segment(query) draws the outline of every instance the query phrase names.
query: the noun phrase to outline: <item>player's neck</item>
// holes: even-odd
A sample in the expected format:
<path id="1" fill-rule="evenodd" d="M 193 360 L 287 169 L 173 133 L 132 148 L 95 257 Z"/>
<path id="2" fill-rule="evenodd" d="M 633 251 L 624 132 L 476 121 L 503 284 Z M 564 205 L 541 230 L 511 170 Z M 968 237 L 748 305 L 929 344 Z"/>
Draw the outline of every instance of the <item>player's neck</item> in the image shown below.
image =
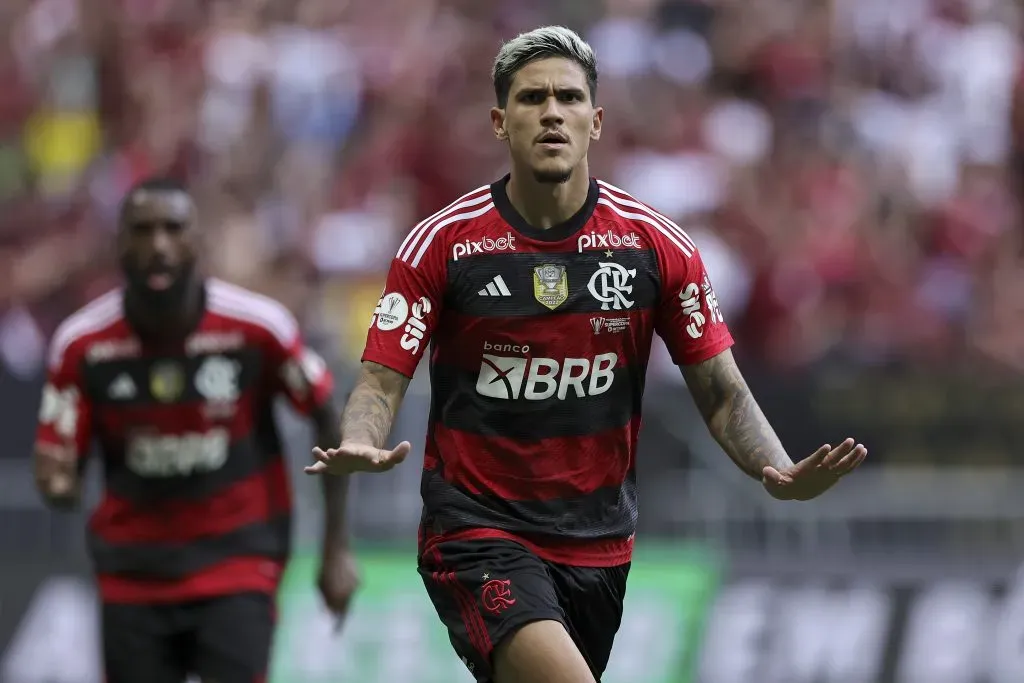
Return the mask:
<path id="1" fill-rule="evenodd" d="M 513 169 L 506 187 L 506 192 L 510 203 L 528 224 L 539 229 L 547 229 L 565 222 L 577 213 L 587 201 L 590 187 L 590 182 L 587 165 L 584 160 L 573 172 L 569 180 L 564 183 L 540 183 L 533 178 L 530 171 L 518 172 Z"/>
<path id="2" fill-rule="evenodd" d="M 187 336 L 197 326 L 203 310 L 203 287 L 201 281 L 188 288 L 181 303 L 172 307 L 154 307 L 136 293 L 130 290 L 126 292 L 125 301 L 126 312 L 131 325 L 142 337 L 151 337 L 169 340 Z"/>

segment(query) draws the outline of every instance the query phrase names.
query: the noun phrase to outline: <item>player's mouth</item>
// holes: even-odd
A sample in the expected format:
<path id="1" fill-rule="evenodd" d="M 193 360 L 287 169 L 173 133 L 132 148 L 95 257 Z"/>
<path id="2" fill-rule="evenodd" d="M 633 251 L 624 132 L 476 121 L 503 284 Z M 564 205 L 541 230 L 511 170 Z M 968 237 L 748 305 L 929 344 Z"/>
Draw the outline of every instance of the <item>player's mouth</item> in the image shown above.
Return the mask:
<path id="1" fill-rule="evenodd" d="M 542 134 L 536 142 L 543 148 L 547 150 L 560 150 L 568 145 L 569 141 L 568 136 L 556 131 L 552 131 Z"/>
<path id="2" fill-rule="evenodd" d="M 148 269 L 145 275 L 145 281 L 148 288 L 154 291 L 165 291 L 171 288 L 176 281 L 176 277 L 173 269 L 165 266 L 161 266 Z"/>

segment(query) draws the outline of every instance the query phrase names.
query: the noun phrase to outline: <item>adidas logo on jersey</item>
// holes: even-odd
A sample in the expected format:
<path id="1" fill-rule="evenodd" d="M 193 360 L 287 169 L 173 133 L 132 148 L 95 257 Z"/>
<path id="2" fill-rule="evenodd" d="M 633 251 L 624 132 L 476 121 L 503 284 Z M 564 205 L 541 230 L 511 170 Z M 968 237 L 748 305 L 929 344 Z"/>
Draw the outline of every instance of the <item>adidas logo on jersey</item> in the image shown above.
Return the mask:
<path id="1" fill-rule="evenodd" d="M 501 275 L 497 275 L 482 289 L 478 291 L 478 296 L 507 297 L 512 295 Z"/>
<path id="2" fill-rule="evenodd" d="M 130 400 L 136 396 L 136 385 L 129 375 L 122 373 L 112 382 L 108 390 L 110 398 L 117 400 Z"/>

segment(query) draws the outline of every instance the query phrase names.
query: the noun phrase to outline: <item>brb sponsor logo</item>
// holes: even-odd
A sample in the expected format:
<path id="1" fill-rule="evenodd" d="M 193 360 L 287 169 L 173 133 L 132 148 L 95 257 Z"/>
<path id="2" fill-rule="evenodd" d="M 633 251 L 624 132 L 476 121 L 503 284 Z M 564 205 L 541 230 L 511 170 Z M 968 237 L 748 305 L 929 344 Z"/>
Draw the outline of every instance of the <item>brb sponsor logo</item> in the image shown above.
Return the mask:
<path id="1" fill-rule="evenodd" d="M 457 261 L 461 258 L 466 256 L 493 252 L 516 251 L 515 238 L 510 232 L 505 236 L 495 239 L 485 237 L 479 240 L 465 240 L 454 244 L 452 250 L 453 259 Z"/>
<path id="2" fill-rule="evenodd" d="M 149 478 L 164 478 L 216 471 L 224 465 L 228 457 L 230 438 L 228 430 L 219 428 L 201 433 L 188 433 L 177 435 L 136 435 L 128 441 L 126 462 L 129 469 L 139 476 Z"/>
<path id="3" fill-rule="evenodd" d="M 412 305 L 400 344 L 402 348 L 413 354 L 418 353 L 427 330 L 425 319 L 432 309 L 431 301 L 425 297 L 421 297 Z"/>
<path id="4" fill-rule="evenodd" d="M 495 399 L 540 401 L 555 397 L 559 400 L 565 400 L 571 391 L 577 398 L 600 395 L 608 391 L 614 382 L 614 370 L 618 362 L 618 354 L 612 352 L 597 355 L 592 358 L 566 358 L 560 361 L 552 358 L 536 357 L 531 358 L 502 356 L 484 353 L 476 387 L 480 395 Z M 485 348 L 516 353 L 528 353 L 529 346 L 485 344 Z"/>
<path id="5" fill-rule="evenodd" d="M 714 292 L 709 279 L 706 275 L 701 286 L 696 283 L 690 283 L 678 294 L 684 314 L 690 317 L 685 328 L 688 335 L 693 339 L 698 339 L 702 336 L 706 322 L 719 323 L 724 321 Z M 708 313 L 707 317 L 701 310 L 702 306 L 701 297 L 702 293 Z"/>
<path id="6" fill-rule="evenodd" d="M 634 233 L 630 233 L 626 235 L 619 235 L 609 230 L 604 233 L 591 232 L 580 236 L 577 241 L 578 253 L 582 253 L 588 249 L 605 249 L 625 247 L 628 248 L 641 248 L 642 244 L 640 238 Z"/>

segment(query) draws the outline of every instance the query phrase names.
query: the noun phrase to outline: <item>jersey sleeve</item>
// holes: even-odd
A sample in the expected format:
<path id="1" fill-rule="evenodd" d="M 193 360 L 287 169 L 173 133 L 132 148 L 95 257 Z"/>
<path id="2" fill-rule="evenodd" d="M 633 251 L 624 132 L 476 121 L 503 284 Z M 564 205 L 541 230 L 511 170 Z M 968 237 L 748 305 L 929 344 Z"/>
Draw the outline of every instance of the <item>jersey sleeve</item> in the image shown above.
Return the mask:
<path id="1" fill-rule="evenodd" d="M 297 411 L 306 415 L 312 414 L 330 400 L 334 387 L 334 379 L 326 363 L 320 355 L 306 344 L 302 336 L 297 322 L 290 312 L 280 306 L 282 324 L 276 326 L 270 337 L 271 350 L 269 354 L 272 365 L 271 370 L 275 393 L 283 394 Z"/>
<path id="2" fill-rule="evenodd" d="M 659 247 L 658 260 L 662 275 L 661 290 L 655 324 L 657 333 L 664 341 L 675 365 L 691 365 L 705 361 L 730 348 L 734 342 L 721 313 L 713 287 L 698 250 L 688 238 L 685 243 L 679 240 L 685 249 L 674 243 Z"/>
<path id="3" fill-rule="evenodd" d="M 50 351 L 46 383 L 43 389 L 39 411 L 35 445 L 37 450 L 57 448 L 69 450 L 79 459 L 88 455 L 92 434 L 92 405 L 84 384 L 81 367 L 81 356 L 76 351 L 74 345 L 63 344 L 59 341 L 61 337 L 58 330 L 54 344 Z"/>
<path id="4" fill-rule="evenodd" d="M 362 360 L 377 363 L 411 378 L 426 350 L 440 317 L 447 275 L 445 249 L 440 239 L 431 240 L 429 236 L 417 243 L 418 236 L 414 230 L 391 263 L 384 290 L 372 315 Z"/>

